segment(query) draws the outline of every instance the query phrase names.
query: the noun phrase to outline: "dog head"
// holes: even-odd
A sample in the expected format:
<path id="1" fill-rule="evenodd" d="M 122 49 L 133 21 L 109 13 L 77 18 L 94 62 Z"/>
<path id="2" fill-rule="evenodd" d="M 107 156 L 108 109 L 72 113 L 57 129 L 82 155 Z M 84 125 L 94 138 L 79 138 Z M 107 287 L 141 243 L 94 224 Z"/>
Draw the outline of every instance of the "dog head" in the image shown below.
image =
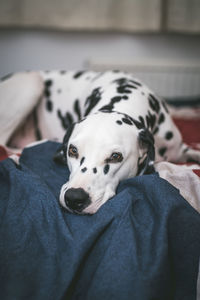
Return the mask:
<path id="1" fill-rule="evenodd" d="M 89 116 L 82 121 L 69 128 L 63 140 L 63 144 L 56 155 L 56 159 L 68 164 L 70 175 L 69 181 L 62 186 L 60 194 L 60 202 L 63 207 L 72 212 L 80 214 L 93 214 L 109 199 L 115 195 L 116 189 L 120 181 L 134 176 L 151 173 L 154 159 L 154 141 L 150 132 L 145 129 L 138 129 L 135 125 L 132 118 L 126 115 L 115 112 L 103 112 L 103 111 Z"/>

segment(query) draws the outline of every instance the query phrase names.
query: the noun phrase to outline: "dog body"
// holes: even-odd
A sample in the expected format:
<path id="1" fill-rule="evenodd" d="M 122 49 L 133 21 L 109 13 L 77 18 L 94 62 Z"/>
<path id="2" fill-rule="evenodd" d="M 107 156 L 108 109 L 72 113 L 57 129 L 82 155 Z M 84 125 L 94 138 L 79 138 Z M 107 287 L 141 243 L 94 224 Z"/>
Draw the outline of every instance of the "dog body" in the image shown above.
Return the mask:
<path id="1" fill-rule="evenodd" d="M 100 111 L 115 111 L 125 115 L 120 117 L 115 130 L 116 134 L 120 125 L 124 124 L 131 125 L 126 115 L 137 121 L 136 127 L 139 129 L 146 128 L 154 135 L 156 155 L 156 161 L 166 160 L 171 161 L 183 161 L 182 154 L 182 149 L 180 146 L 182 139 L 168 112 L 165 102 L 160 100 L 149 88 L 136 79 L 130 74 L 119 72 L 111 72 L 100 73 L 88 71 L 84 72 L 60 71 L 62 72 L 39 72 L 45 83 L 44 96 L 37 111 L 39 124 L 38 125 L 40 131 L 41 137 L 61 141 L 70 124 L 78 122 L 89 115 L 93 114 Z"/>
<path id="2" fill-rule="evenodd" d="M 152 173 L 154 160 L 159 161 L 164 160 L 174 162 L 185 162 L 189 160 L 200 162 L 200 152 L 191 149 L 183 143 L 180 133 L 171 118 L 165 103 L 160 99 L 147 87 L 130 74 L 116 71 L 109 71 L 104 73 L 88 71 L 84 72 L 62 72 L 54 71 L 50 72 L 38 72 L 37 74 L 41 79 L 44 87 L 35 114 L 38 137 L 61 141 L 64 135 L 63 143 L 56 155 L 56 159 L 68 164 L 71 174 L 68 182 L 63 185 L 60 195 L 60 203 L 70 211 L 82 214 L 94 214 L 100 207 L 104 203 L 114 195 L 118 184 L 121 180 L 138 175 Z"/>

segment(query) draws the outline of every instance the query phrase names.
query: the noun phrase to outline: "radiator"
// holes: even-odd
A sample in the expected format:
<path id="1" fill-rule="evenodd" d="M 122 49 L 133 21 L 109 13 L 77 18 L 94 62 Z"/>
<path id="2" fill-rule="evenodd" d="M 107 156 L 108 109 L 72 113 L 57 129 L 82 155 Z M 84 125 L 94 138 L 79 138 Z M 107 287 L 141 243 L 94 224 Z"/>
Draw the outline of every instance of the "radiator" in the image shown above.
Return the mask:
<path id="1" fill-rule="evenodd" d="M 172 61 L 165 61 L 167 62 L 159 61 L 128 61 L 114 61 L 107 59 L 90 59 L 87 63 L 87 68 L 98 71 L 113 70 L 121 70 L 133 73 L 135 77 L 141 80 L 145 83 L 159 95 L 163 97 L 168 99 L 181 98 L 193 98 L 200 97 L 200 63 L 198 62 L 191 63 Z"/>

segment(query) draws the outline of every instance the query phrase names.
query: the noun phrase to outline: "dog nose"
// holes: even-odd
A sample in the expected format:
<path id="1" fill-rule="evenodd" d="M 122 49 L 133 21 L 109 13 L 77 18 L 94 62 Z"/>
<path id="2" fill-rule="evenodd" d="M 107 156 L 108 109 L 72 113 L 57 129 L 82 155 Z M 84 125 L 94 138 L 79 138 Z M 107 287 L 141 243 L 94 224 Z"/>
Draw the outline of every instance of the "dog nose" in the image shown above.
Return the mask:
<path id="1" fill-rule="evenodd" d="M 88 193 L 81 188 L 70 188 L 65 192 L 65 196 L 64 197 L 66 206 L 74 211 L 80 212 L 85 208 L 91 203 L 90 198 Z"/>

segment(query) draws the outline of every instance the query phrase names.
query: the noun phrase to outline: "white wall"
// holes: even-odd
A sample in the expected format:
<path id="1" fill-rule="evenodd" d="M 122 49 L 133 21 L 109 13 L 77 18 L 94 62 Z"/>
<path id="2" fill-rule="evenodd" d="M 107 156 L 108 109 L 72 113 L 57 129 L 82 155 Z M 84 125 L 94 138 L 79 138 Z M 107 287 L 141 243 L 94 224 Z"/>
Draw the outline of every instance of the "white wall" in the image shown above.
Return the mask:
<path id="1" fill-rule="evenodd" d="M 148 35 L 142 34 L 138 35 L 110 33 L 72 33 L 51 31 L 39 30 L 21 30 L 5 29 L 0 31 L 0 75 L 4 75 L 7 73 L 27 69 L 78 69 L 87 67 L 87 61 L 90 59 L 105 57 L 107 59 L 129 59 L 165 59 L 186 60 L 190 62 L 200 61 L 200 36 L 168 35 L 158 35 L 154 34 Z"/>

